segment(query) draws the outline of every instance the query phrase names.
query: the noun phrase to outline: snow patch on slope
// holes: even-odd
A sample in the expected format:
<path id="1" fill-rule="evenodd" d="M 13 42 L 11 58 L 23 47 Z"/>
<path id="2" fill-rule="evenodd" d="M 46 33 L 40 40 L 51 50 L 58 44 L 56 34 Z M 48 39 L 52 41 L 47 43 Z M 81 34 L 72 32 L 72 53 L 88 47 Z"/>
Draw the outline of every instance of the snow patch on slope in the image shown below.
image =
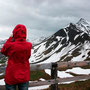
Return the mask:
<path id="1" fill-rule="evenodd" d="M 67 73 L 64 71 L 58 71 L 57 74 L 58 72 L 58 77 L 63 78 L 70 77 L 74 77 L 68 73 Z M 45 69 L 45 72 L 51 76 L 51 70 L 49 69 Z"/>
<path id="2" fill-rule="evenodd" d="M 88 56 L 88 52 L 90 51 L 90 43 L 89 42 L 85 42 L 83 45 L 81 50 L 78 52 L 82 53 L 76 57 L 74 57 L 73 56 L 72 61 L 81 61 L 85 60 Z"/>
<path id="3" fill-rule="evenodd" d="M 5 85 L 4 79 L 0 79 L 0 85 Z"/>
<path id="4" fill-rule="evenodd" d="M 90 69 L 83 69 L 79 67 L 74 67 L 76 68 L 69 69 L 64 72 L 71 72 L 77 74 L 89 75 L 90 73 Z"/>

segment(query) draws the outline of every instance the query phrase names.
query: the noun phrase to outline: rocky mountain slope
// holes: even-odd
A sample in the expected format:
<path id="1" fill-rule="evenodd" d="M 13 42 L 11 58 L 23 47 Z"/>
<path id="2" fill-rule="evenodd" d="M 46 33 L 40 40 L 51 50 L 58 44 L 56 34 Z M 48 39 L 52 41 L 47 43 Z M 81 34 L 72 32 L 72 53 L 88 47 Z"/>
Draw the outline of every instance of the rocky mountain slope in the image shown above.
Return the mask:
<path id="1" fill-rule="evenodd" d="M 71 23 L 66 27 L 62 29 L 61 29 L 54 34 L 50 37 L 48 38 L 38 45 L 34 46 L 32 50 L 32 55 L 30 59 L 30 63 L 47 63 L 51 62 L 64 61 L 77 61 L 90 60 L 90 26 L 87 21 L 82 18 L 75 24 Z"/>
<path id="2" fill-rule="evenodd" d="M 5 56 L 0 53 L 0 63 L 5 63 L 7 59 Z M 4 44 L 6 40 L 0 40 L 0 51 L 1 49 Z"/>

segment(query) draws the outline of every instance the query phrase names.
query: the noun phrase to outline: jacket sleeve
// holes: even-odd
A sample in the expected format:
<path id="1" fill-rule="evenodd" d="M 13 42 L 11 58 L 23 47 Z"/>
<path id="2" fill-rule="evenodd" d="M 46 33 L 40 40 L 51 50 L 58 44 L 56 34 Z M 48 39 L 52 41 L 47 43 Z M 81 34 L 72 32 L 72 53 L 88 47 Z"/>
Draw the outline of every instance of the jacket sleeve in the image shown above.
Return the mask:
<path id="1" fill-rule="evenodd" d="M 6 56 L 9 56 L 9 50 L 11 46 L 12 41 L 12 37 L 9 37 L 9 38 L 5 43 L 0 51 L 0 52 Z"/>

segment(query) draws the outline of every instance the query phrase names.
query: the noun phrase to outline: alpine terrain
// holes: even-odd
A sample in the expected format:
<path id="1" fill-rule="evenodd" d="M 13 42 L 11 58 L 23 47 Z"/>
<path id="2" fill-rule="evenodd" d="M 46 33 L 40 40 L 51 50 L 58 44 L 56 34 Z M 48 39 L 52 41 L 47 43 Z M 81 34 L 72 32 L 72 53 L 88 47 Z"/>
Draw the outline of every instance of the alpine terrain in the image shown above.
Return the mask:
<path id="1" fill-rule="evenodd" d="M 5 63 L 7 59 L 5 56 L 0 53 L 0 63 Z M 2 47 L 6 41 L 7 40 L 0 40 L 0 51 Z"/>
<path id="2" fill-rule="evenodd" d="M 88 22 L 82 18 L 75 24 L 71 23 L 66 27 L 62 29 L 61 29 L 51 36 L 41 42 L 40 44 L 33 46 L 32 53 L 32 57 L 31 55 L 30 62 L 33 63 L 47 63 L 52 62 L 67 61 L 77 61 L 90 60 L 90 26 Z"/>

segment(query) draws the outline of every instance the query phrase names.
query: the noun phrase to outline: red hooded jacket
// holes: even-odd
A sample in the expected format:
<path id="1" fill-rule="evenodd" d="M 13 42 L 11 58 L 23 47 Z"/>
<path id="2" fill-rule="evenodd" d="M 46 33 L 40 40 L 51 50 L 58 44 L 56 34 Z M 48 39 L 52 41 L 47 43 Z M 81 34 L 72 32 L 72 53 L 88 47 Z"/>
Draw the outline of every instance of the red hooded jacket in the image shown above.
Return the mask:
<path id="1" fill-rule="evenodd" d="M 30 73 L 30 67 L 29 60 L 31 53 L 32 44 L 31 43 L 26 41 L 26 27 L 23 25 L 20 24 L 16 26 L 13 31 L 13 37 L 10 37 L 6 42 L 1 50 L 1 53 L 8 57 L 8 63 L 6 68 L 5 77 L 5 81 L 6 83 L 11 85 L 16 84 L 23 83 L 29 81 Z M 13 40 L 14 38 L 14 42 Z"/>

